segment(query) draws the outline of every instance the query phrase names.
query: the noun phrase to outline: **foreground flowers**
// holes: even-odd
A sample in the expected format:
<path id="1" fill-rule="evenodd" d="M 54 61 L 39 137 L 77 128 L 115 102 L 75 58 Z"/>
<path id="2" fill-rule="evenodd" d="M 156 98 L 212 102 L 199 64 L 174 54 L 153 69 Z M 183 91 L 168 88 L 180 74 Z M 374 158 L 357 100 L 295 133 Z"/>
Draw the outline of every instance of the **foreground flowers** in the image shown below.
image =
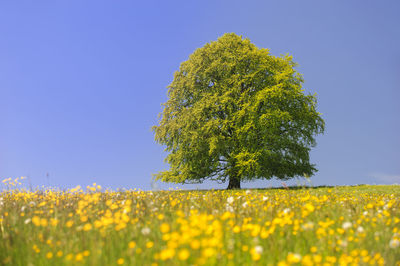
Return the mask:
<path id="1" fill-rule="evenodd" d="M 32 192 L 10 188 L 0 193 L 0 265 L 72 265 L 76 264 L 95 265 L 261 265 L 334 265 L 361 264 L 396 265 L 400 260 L 400 186 L 369 186 L 287 190 L 278 189 L 237 191 L 167 191 L 149 192 L 130 190 L 122 192 L 102 191 L 98 184 L 86 188 L 85 192 L 79 187 L 66 191 L 47 190 Z"/>

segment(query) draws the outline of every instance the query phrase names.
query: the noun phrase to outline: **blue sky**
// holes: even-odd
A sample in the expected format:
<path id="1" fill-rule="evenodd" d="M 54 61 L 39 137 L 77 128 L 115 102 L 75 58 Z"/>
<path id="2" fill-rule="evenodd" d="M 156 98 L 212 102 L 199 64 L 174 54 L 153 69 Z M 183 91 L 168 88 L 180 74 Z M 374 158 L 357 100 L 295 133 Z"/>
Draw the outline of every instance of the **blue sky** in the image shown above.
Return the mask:
<path id="1" fill-rule="evenodd" d="M 314 185 L 392 184 L 400 182 L 400 49 L 400 1 L 97 1 L 70 1 L 1 1 L 0 8 L 0 178 L 27 176 L 31 186 L 55 186 L 63 188 L 98 183 L 104 187 L 144 189 L 178 187 L 173 184 L 152 184 L 151 174 L 169 167 L 163 161 L 165 154 L 162 147 L 155 143 L 150 127 L 157 123 L 157 115 L 162 111 L 161 104 L 167 100 L 166 87 L 172 80 L 174 71 L 196 49 L 228 32 L 234 32 L 248 38 L 259 47 L 269 48 L 273 55 L 291 54 L 299 65 L 297 69 L 305 78 L 304 86 L 308 92 L 317 93 L 318 108 L 326 122 L 326 133 L 317 138 L 318 144 L 310 156 L 320 171 L 311 179 Z M 266 180 L 243 184 L 243 187 L 264 187 L 280 185 L 280 182 Z M 179 186 L 185 188 L 223 188 L 227 186 L 208 182 L 201 185 Z M 295 179 L 288 184 L 297 184 Z"/>

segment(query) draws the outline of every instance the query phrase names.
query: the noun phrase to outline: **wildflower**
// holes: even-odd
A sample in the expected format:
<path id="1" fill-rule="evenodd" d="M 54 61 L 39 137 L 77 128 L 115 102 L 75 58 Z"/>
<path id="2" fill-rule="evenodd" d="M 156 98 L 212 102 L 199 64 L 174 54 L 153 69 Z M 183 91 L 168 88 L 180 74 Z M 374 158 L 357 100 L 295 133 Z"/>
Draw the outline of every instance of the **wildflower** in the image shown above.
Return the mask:
<path id="1" fill-rule="evenodd" d="M 150 228 L 146 227 L 142 228 L 141 232 L 143 235 L 147 235 L 151 232 Z"/>
<path id="2" fill-rule="evenodd" d="M 314 223 L 310 222 L 308 222 L 301 225 L 301 227 L 305 230 L 309 230 L 313 229 L 314 225 Z"/>
<path id="3" fill-rule="evenodd" d="M 45 227 L 49 224 L 48 223 L 47 219 L 43 218 L 41 218 L 40 221 L 40 225 L 44 227 Z"/>
<path id="4" fill-rule="evenodd" d="M 308 203 L 304 205 L 304 207 L 307 211 L 312 212 L 316 209 L 315 208 L 311 203 Z"/>
<path id="5" fill-rule="evenodd" d="M 352 227 L 352 223 L 350 222 L 346 222 L 344 223 L 343 223 L 342 227 L 345 231 L 346 230 Z"/>
<path id="6" fill-rule="evenodd" d="M 71 220 L 70 220 L 66 222 L 66 227 L 70 228 L 70 226 L 71 228 L 74 222 Z"/>
<path id="7" fill-rule="evenodd" d="M 47 260 L 48 259 L 51 259 L 53 257 L 53 253 L 52 252 L 48 252 L 46 255 Z"/>
<path id="8" fill-rule="evenodd" d="M 226 205 L 226 211 L 233 213 L 234 211 L 233 207 L 231 205 L 227 204 Z"/>
<path id="9" fill-rule="evenodd" d="M 163 234 L 164 232 L 164 234 L 169 232 L 170 230 L 170 225 L 166 223 L 163 223 L 162 225 L 161 223 L 160 230 Z M 143 231 L 142 229 L 142 232 L 144 235 Z"/>
<path id="10" fill-rule="evenodd" d="M 181 261 L 187 260 L 190 255 L 189 251 L 187 249 L 183 249 L 179 251 L 178 256 L 179 260 L 183 260 Z"/>
<path id="11" fill-rule="evenodd" d="M 200 241 L 196 239 L 194 240 L 190 243 L 191 248 L 195 250 L 199 249 L 200 247 Z"/>
<path id="12" fill-rule="evenodd" d="M 400 241 L 396 239 L 391 239 L 389 243 L 389 247 L 392 248 L 396 248 L 400 246 Z"/>
<path id="13" fill-rule="evenodd" d="M 175 255 L 175 250 L 173 249 L 168 249 L 170 248 L 163 250 L 162 250 L 160 254 L 160 258 L 161 260 L 165 260 L 173 258 Z"/>
<path id="14" fill-rule="evenodd" d="M 117 261 L 117 264 L 120 265 L 124 264 L 124 259 L 123 258 L 119 258 Z"/>
<path id="15" fill-rule="evenodd" d="M 232 204 L 234 202 L 234 198 L 232 196 L 228 198 L 227 197 L 227 202 L 228 204 Z"/>
<path id="16" fill-rule="evenodd" d="M 256 245 L 254 249 L 255 251 L 255 252 L 259 254 L 263 253 L 263 247 L 258 245 L 257 246 Z"/>
<path id="17" fill-rule="evenodd" d="M 235 233 L 239 233 L 241 229 L 240 228 L 240 227 L 236 225 L 235 227 L 234 225 L 233 232 Z"/>
<path id="18" fill-rule="evenodd" d="M 203 256 L 207 258 L 210 257 L 214 256 L 215 254 L 215 249 L 211 248 L 207 248 L 203 250 Z"/>
<path id="19" fill-rule="evenodd" d="M 75 259 L 78 263 L 79 262 L 83 260 L 83 255 L 81 253 L 77 253 L 79 254 L 76 254 Z"/>
<path id="20" fill-rule="evenodd" d="M 322 259 L 322 256 L 317 254 L 312 256 L 314 257 L 313 258 L 314 262 L 318 264 L 321 263 Z"/>
<path id="21" fill-rule="evenodd" d="M 287 261 L 290 263 L 297 263 L 301 261 L 301 255 L 294 253 L 289 253 L 287 257 Z"/>
<path id="22" fill-rule="evenodd" d="M 90 231 L 92 229 L 92 225 L 90 223 L 86 223 L 83 228 L 84 231 Z"/>
<path id="23" fill-rule="evenodd" d="M 38 216 L 34 216 L 32 219 L 32 223 L 36 226 L 40 226 L 40 218 Z"/>
<path id="24" fill-rule="evenodd" d="M 134 241 L 130 241 L 128 244 L 128 247 L 131 249 L 135 248 L 136 244 Z"/>

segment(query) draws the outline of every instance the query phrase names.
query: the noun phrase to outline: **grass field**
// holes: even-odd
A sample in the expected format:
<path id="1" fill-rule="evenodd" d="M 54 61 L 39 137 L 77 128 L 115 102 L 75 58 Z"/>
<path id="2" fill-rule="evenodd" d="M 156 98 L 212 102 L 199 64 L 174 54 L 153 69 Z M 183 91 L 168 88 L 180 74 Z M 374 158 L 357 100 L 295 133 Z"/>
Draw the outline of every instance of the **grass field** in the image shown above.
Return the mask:
<path id="1" fill-rule="evenodd" d="M 44 190 L 31 192 L 13 187 L 3 190 L 0 194 L 0 265 L 224 265 L 400 265 L 400 186 L 371 186 L 275 189 L 255 190 L 161 191 L 147 192 L 132 190 L 120 192 L 104 191 L 95 184 L 83 190 L 78 187 L 67 191 Z M 7 179 L 2 184 L 10 187 L 20 181 Z"/>

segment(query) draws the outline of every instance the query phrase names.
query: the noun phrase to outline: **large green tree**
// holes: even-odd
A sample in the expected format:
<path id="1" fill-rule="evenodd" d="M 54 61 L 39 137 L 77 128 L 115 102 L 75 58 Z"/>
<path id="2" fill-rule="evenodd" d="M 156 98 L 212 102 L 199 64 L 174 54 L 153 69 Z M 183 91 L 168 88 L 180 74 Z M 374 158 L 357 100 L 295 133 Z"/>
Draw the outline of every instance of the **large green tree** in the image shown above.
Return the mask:
<path id="1" fill-rule="evenodd" d="M 297 176 L 312 175 L 316 170 L 315 165 L 311 164 L 309 158 L 310 147 L 315 146 L 315 135 L 324 132 L 324 121 L 316 110 L 316 96 L 304 94 L 302 77 L 295 69 L 296 64 L 289 55 L 280 57 L 270 55 L 269 50 L 257 47 L 248 40 L 230 32 L 197 50 L 184 62 L 180 65 L 179 71 L 175 72 L 173 81 L 168 87 L 168 99 L 160 116 L 159 125 L 153 127 L 156 141 L 166 146 L 167 155 L 166 159 L 171 169 L 157 173 L 154 178 L 167 182 L 182 183 L 199 183 L 206 179 L 216 180 L 223 183 L 229 180 L 228 188 L 240 188 L 240 182 L 245 180 L 278 178 L 284 180 Z"/>

